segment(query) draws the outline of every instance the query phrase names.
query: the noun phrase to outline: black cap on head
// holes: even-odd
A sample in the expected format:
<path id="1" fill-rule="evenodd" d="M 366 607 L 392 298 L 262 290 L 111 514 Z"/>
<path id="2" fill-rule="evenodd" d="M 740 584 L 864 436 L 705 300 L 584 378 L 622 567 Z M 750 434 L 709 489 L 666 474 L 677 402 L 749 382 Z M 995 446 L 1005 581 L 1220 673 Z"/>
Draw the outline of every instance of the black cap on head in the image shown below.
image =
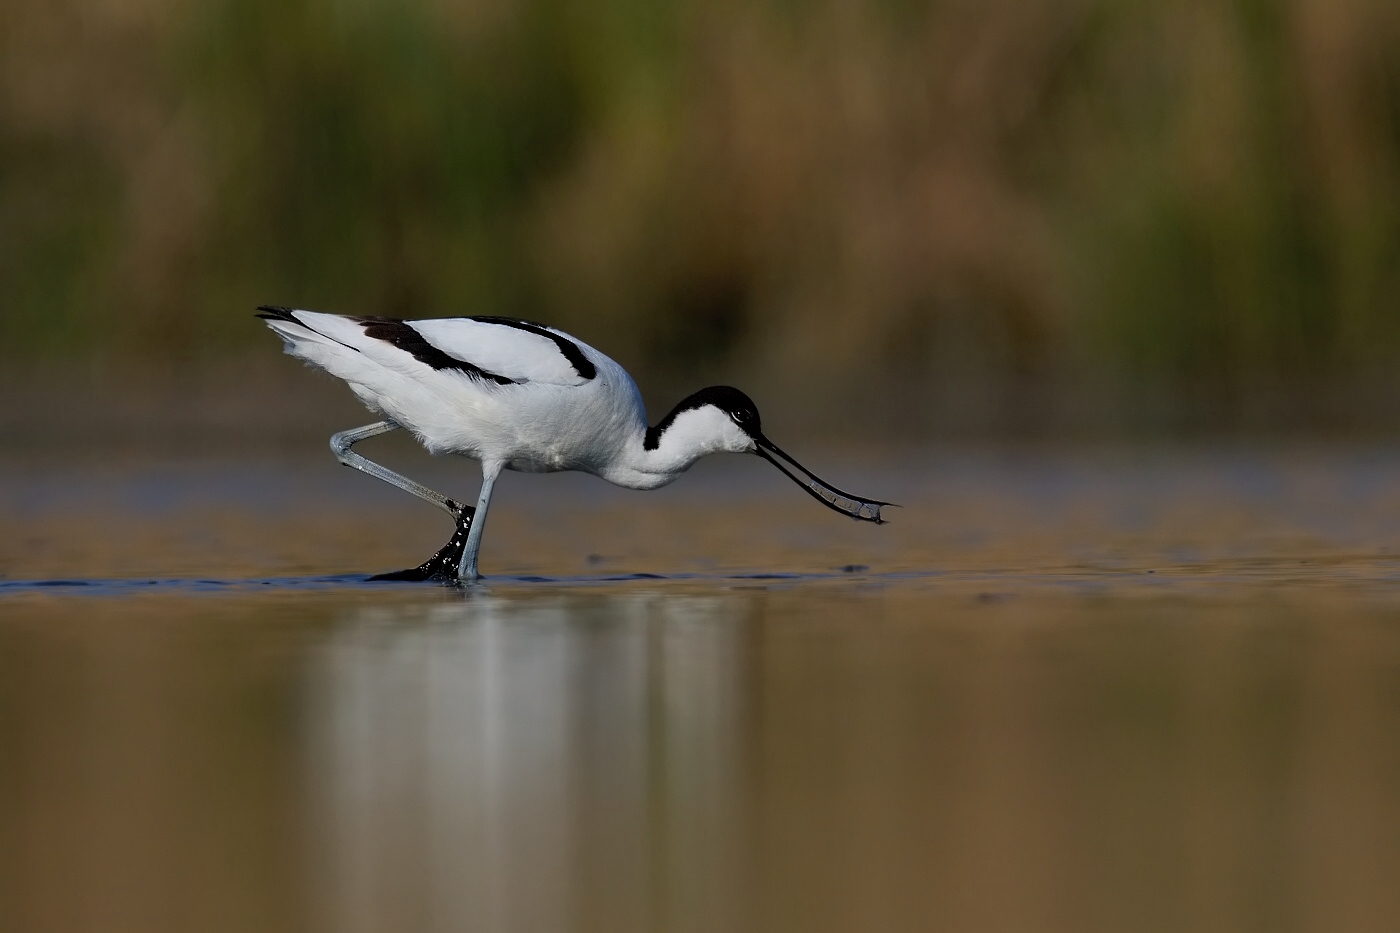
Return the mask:
<path id="1" fill-rule="evenodd" d="M 644 445 L 647 450 L 656 449 L 661 436 L 677 417 L 684 412 L 710 406 L 717 408 L 729 415 L 742 430 L 755 439 L 761 437 L 761 421 L 756 405 L 743 391 L 730 386 L 710 386 L 696 392 L 679 402 L 667 416 L 655 426 L 648 429 Z"/>
<path id="2" fill-rule="evenodd" d="M 701 390 L 690 397 L 687 401 L 694 400 L 696 408 L 706 405 L 712 405 L 724 411 L 742 428 L 749 434 L 756 437 L 761 433 L 761 422 L 759 413 L 755 404 L 743 391 L 730 386 L 712 386 Z"/>

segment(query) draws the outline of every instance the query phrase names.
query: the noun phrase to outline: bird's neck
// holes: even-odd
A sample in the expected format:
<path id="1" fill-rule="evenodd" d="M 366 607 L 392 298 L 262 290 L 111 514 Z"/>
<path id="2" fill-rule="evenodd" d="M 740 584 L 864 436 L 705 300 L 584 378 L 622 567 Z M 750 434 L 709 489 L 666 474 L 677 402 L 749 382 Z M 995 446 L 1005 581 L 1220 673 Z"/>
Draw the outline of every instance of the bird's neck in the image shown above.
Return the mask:
<path id="1" fill-rule="evenodd" d="M 742 450 L 745 442 L 727 415 L 713 408 L 683 408 L 678 407 L 655 425 L 637 432 L 629 443 L 616 471 L 606 477 L 612 482 L 635 488 L 653 488 L 668 483 L 684 472 L 700 458 L 713 453 Z"/>
<path id="2" fill-rule="evenodd" d="M 648 428 L 642 442 L 641 458 L 647 467 L 659 472 L 678 473 L 687 469 L 699 458 L 722 449 L 722 445 L 702 413 L 690 409 L 673 418 L 669 415 L 655 426 Z"/>

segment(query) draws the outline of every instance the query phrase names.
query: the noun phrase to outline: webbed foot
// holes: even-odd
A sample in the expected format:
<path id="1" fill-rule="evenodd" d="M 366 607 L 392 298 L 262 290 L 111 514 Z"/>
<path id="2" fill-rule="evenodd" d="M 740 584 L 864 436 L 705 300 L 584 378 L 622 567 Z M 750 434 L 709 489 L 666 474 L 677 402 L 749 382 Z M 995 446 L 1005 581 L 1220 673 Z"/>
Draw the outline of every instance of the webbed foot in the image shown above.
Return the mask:
<path id="1" fill-rule="evenodd" d="M 457 513 L 457 525 L 449 541 L 424 563 L 415 568 L 373 575 L 368 580 L 372 582 L 386 581 L 401 582 L 437 582 L 446 585 L 455 585 L 459 583 L 458 570 L 476 508 L 463 507 Z"/>

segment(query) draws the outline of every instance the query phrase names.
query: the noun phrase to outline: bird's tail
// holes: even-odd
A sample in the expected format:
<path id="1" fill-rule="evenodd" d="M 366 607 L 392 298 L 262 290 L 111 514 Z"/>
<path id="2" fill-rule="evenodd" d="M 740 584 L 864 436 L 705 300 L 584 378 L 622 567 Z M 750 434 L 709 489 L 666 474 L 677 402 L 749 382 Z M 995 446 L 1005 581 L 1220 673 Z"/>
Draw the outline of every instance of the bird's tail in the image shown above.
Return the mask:
<path id="1" fill-rule="evenodd" d="M 324 335 L 319 333 L 298 318 L 296 310 L 278 306 L 259 306 L 257 316 L 265 321 L 271 329 L 286 341 L 289 349 L 301 341 L 325 342 L 330 340 Z"/>
<path id="2" fill-rule="evenodd" d="M 274 320 L 288 322 L 296 324 L 300 323 L 296 318 L 293 309 L 280 306 L 258 306 L 256 316 L 265 320 Z"/>
<path id="3" fill-rule="evenodd" d="M 336 315 L 322 314 L 278 306 L 259 306 L 257 317 L 263 319 L 268 326 L 284 340 L 286 353 L 324 365 L 323 355 L 326 351 L 333 354 L 359 350 L 348 341 L 347 335 L 335 332 L 345 329 L 349 320 Z M 355 333 L 349 336 L 359 336 Z"/>
<path id="4" fill-rule="evenodd" d="M 359 335 L 359 327 L 348 319 L 337 315 L 323 314 L 277 306 L 259 306 L 257 316 L 283 339 L 286 353 L 353 383 L 365 381 L 367 364 L 363 354 L 348 341 Z"/>

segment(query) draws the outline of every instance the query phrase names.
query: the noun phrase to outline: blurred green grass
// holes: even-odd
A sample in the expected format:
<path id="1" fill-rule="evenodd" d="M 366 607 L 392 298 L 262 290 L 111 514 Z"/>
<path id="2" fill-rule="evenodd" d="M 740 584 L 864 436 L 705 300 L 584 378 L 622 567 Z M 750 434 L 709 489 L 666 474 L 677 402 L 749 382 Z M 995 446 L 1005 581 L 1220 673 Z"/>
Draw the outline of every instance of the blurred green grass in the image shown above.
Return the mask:
<path id="1" fill-rule="evenodd" d="M 552 0 L 450 4 L 434 0 L 132 0 L 121 5 L 55 0 L 0 9 L 0 350 L 6 368 L 115 362 L 147 371 L 177 371 L 272 348 L 248 313 L 259 302 L 395 317 L 499 313 L 554 322 L 618 357 L 659 397 L 723 378 L 794 396 L 843 420 L 882 419 L 916 433 L 984 423 L 1015 432 L 1069 424 L 1175 427 L 1342 426 L 1392 421 L 1400 387 L 1400 8 L 1388 0 L 1163 3 L 1126 0 L 835 3 L 615 0 L 581 7 Z"/>

